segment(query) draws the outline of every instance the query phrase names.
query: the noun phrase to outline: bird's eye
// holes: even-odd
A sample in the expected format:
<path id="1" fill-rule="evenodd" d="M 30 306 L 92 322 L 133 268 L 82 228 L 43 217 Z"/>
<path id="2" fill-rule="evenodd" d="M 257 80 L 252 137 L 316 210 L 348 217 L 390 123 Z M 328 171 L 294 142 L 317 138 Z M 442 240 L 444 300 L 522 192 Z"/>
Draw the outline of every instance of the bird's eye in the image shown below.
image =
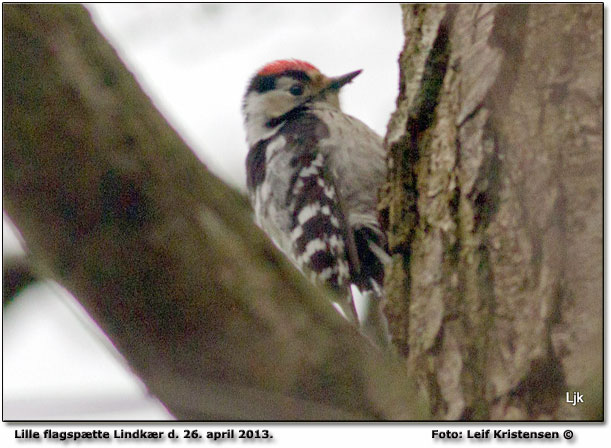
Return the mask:
<path id="1" fill-rule="evenodd" d="M 303 94 L 303 86 L 300 84 L 296 84 L 291 87 L 289 91 L 294 96 L 299 96 Z"/>

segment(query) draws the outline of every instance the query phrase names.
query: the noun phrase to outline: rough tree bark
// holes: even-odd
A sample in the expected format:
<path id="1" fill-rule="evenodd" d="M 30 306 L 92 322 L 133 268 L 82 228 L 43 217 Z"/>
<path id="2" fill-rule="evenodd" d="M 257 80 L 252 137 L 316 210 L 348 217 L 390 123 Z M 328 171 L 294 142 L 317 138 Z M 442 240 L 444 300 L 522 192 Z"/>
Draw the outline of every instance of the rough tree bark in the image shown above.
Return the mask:
<path id="1" fill-rule="evenodd" d="M 600 419 L 602 415 L 602 79 L 602 5 L 442 5 L 403 5 L 406 43 L 401 56 L 400 96 L 386 136 L 391 170 L 381 203 L 381 212 L 387 223 L 393 259 L 386 278 L 387 311 L 394 342 L 425 389 L 434 417 L 448 419 Z M 573 406 L 566 402 L 566 392 L 585 391 L 585 405 Z"/>
<path id="2" fill-rule="evenodd" d="M 3 198 L 6 211 L 22 233 L 38 273 L 53 278 L 70 290 L 128 361 L 133 370 L 176 417 L 183 419 L 410 419 L 424 417 L 401 363 L 381 353 L 335 312 L 326 294 L 316 289 L 289 265 L 254 225 L 245 199 L 208 172 L 157 112 L 104 39 L 97 32 L 84 8 L 74 5 L 3 5 Z"/>

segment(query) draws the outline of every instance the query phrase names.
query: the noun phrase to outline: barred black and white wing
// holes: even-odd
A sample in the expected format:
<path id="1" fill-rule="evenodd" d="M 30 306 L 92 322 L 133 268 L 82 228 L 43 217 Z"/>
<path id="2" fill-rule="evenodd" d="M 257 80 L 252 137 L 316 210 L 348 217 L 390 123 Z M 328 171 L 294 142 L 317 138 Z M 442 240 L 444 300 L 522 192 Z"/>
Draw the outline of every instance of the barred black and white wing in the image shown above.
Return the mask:
<path id="1" fill-rule="evenodd" d="M 352 276 L 359 263 L 353 233 L 348 224 L 339 193 L 333 175 L 329 170 L 325 155 L 319 151 L 303 154 L 292 162 L 300 164 L 292 179 L 288 196 L 289 208 L 292 212 L 291 227 L 291 244 L 297 266 L 315 282 L 325 284 L 337 290 L 345 300 L 341 304 L 346 313 L 357 322 L 358 318 L 350 290 Z"/>
<path id="2" fill-rule="evenodd" d="M 372 291 L 379 292 L 384 275 L 383 262 L 386 244 L 375 214 L 375 204 L 379 179 L 371 179 L 371 186 L 360 187 L 360 173 L 367 171 L 368 165 L 351 167 L 350 160 L 358 162 L 368 156 L 357 146 L 363 141 L 358 134 L 341 139 L 329 138 L 336 130 L 328 127 L 322 120 L 306 108 L 292 114 L 291 119 L 277 125 L 267 138 L 253 145 L 247 157 L 247 184 L 257 223 L 308 278 L 337 290 L 347 300 L 341 304 L 345 313 L 356 320 L 356 313 L 350 292 L 350 285 L 355 283 L 362 292 Z M 347 159 L 349 163 L 338 163 L 337 156 Z M 337 146 L 338 140 L 347 143 L 345 147 Z M 373 166 L 379 165 L 378 160 L 372 157 Z"/>
<path id="3" fill-rule="evenodd" d="M 305 113 L 300 117 L 284 124 L 275 135 L 255 146 L 247 158 L 247 182 L 257 222 L 303 273 L 313 281 L 333 288 L 342 296 L 350 299 L 345 303 L 340 303 L 350 317 L 357 318 L 350 295 L 351 267 L 347 252 L 349 247 L 355 246 L 338 198 L 338 193 L 328 166 L 327 156 L 319 150 L 319 140 L 327 135 L 326 127 L 312 115 Z"/>
<path id="4" fill-rule="evenodd" d="M 338 204 L 336 188 L 327 173 L 324 154 L 312 153 L 298 157 L 300 166 L 296 171 L 291 183 L 287 201 L 292 214 L 290 232 L 292 248 L 296 263 L 300 269 L 309 275 L 312 280 L 327 284 L 338 289 L 346 287 L 350 281 L 350 268 L 346 255 L 346 229 L 344 217 Z"/>

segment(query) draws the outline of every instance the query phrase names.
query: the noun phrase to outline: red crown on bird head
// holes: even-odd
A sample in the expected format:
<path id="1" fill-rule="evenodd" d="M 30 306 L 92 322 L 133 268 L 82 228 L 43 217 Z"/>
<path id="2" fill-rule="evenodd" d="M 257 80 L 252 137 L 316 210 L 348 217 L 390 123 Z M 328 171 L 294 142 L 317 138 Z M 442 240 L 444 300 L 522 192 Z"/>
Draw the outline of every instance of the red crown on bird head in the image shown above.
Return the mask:
<path id="1" fill-rule="evenodd" d="M 290 60 L 278 60 L 267 64 L 258 71 L 257 75 L 262 76 L 266 76 L 279 74 L 289 70 L 302 71 L 309 71 L 313 70 L 319 72 L 319 71 L 316 67 L 309 63 L 301 60 L 292 59 Z"/>

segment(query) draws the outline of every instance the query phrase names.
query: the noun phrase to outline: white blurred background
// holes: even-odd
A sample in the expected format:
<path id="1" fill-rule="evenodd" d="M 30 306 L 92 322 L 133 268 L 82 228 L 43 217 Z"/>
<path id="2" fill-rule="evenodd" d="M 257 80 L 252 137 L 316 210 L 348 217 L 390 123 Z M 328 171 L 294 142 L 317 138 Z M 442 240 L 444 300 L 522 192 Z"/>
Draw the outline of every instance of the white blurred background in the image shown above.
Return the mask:
<path id="1" fill-rule="evenodd" d="M 383 136 L 394 105 L 398 90 L 398 57 L 403 43 L 400 6 L 385 4 L 319 4 L 307 5 L 285 4 L 89 4 L 88 8 L 95 22 L 162 113 L 207 166 L 227 182 L 243 190 L 245 182 L 244 161 L 247 151 L 240 112 L 241 99 L 249 79 L 258 68 L 274 59 L 297 58 L 311 62 L 327 75 L 338 75 L 361 68 L 364 72 L 344 90 L 342 102 L 345 111 L 358 117 Z M 146 394 L 144 386 L 130 372 L 106 338 L 89 319 L 69 293 L 54 283 L 40 283 L 26 289 L 3 312 L 3 419 L 134 420 L 168 419 L 169 415 L 157 401 Z M 18 253 L 23 250 L 15 231 L 3 216 L 3 255 Z"/>

